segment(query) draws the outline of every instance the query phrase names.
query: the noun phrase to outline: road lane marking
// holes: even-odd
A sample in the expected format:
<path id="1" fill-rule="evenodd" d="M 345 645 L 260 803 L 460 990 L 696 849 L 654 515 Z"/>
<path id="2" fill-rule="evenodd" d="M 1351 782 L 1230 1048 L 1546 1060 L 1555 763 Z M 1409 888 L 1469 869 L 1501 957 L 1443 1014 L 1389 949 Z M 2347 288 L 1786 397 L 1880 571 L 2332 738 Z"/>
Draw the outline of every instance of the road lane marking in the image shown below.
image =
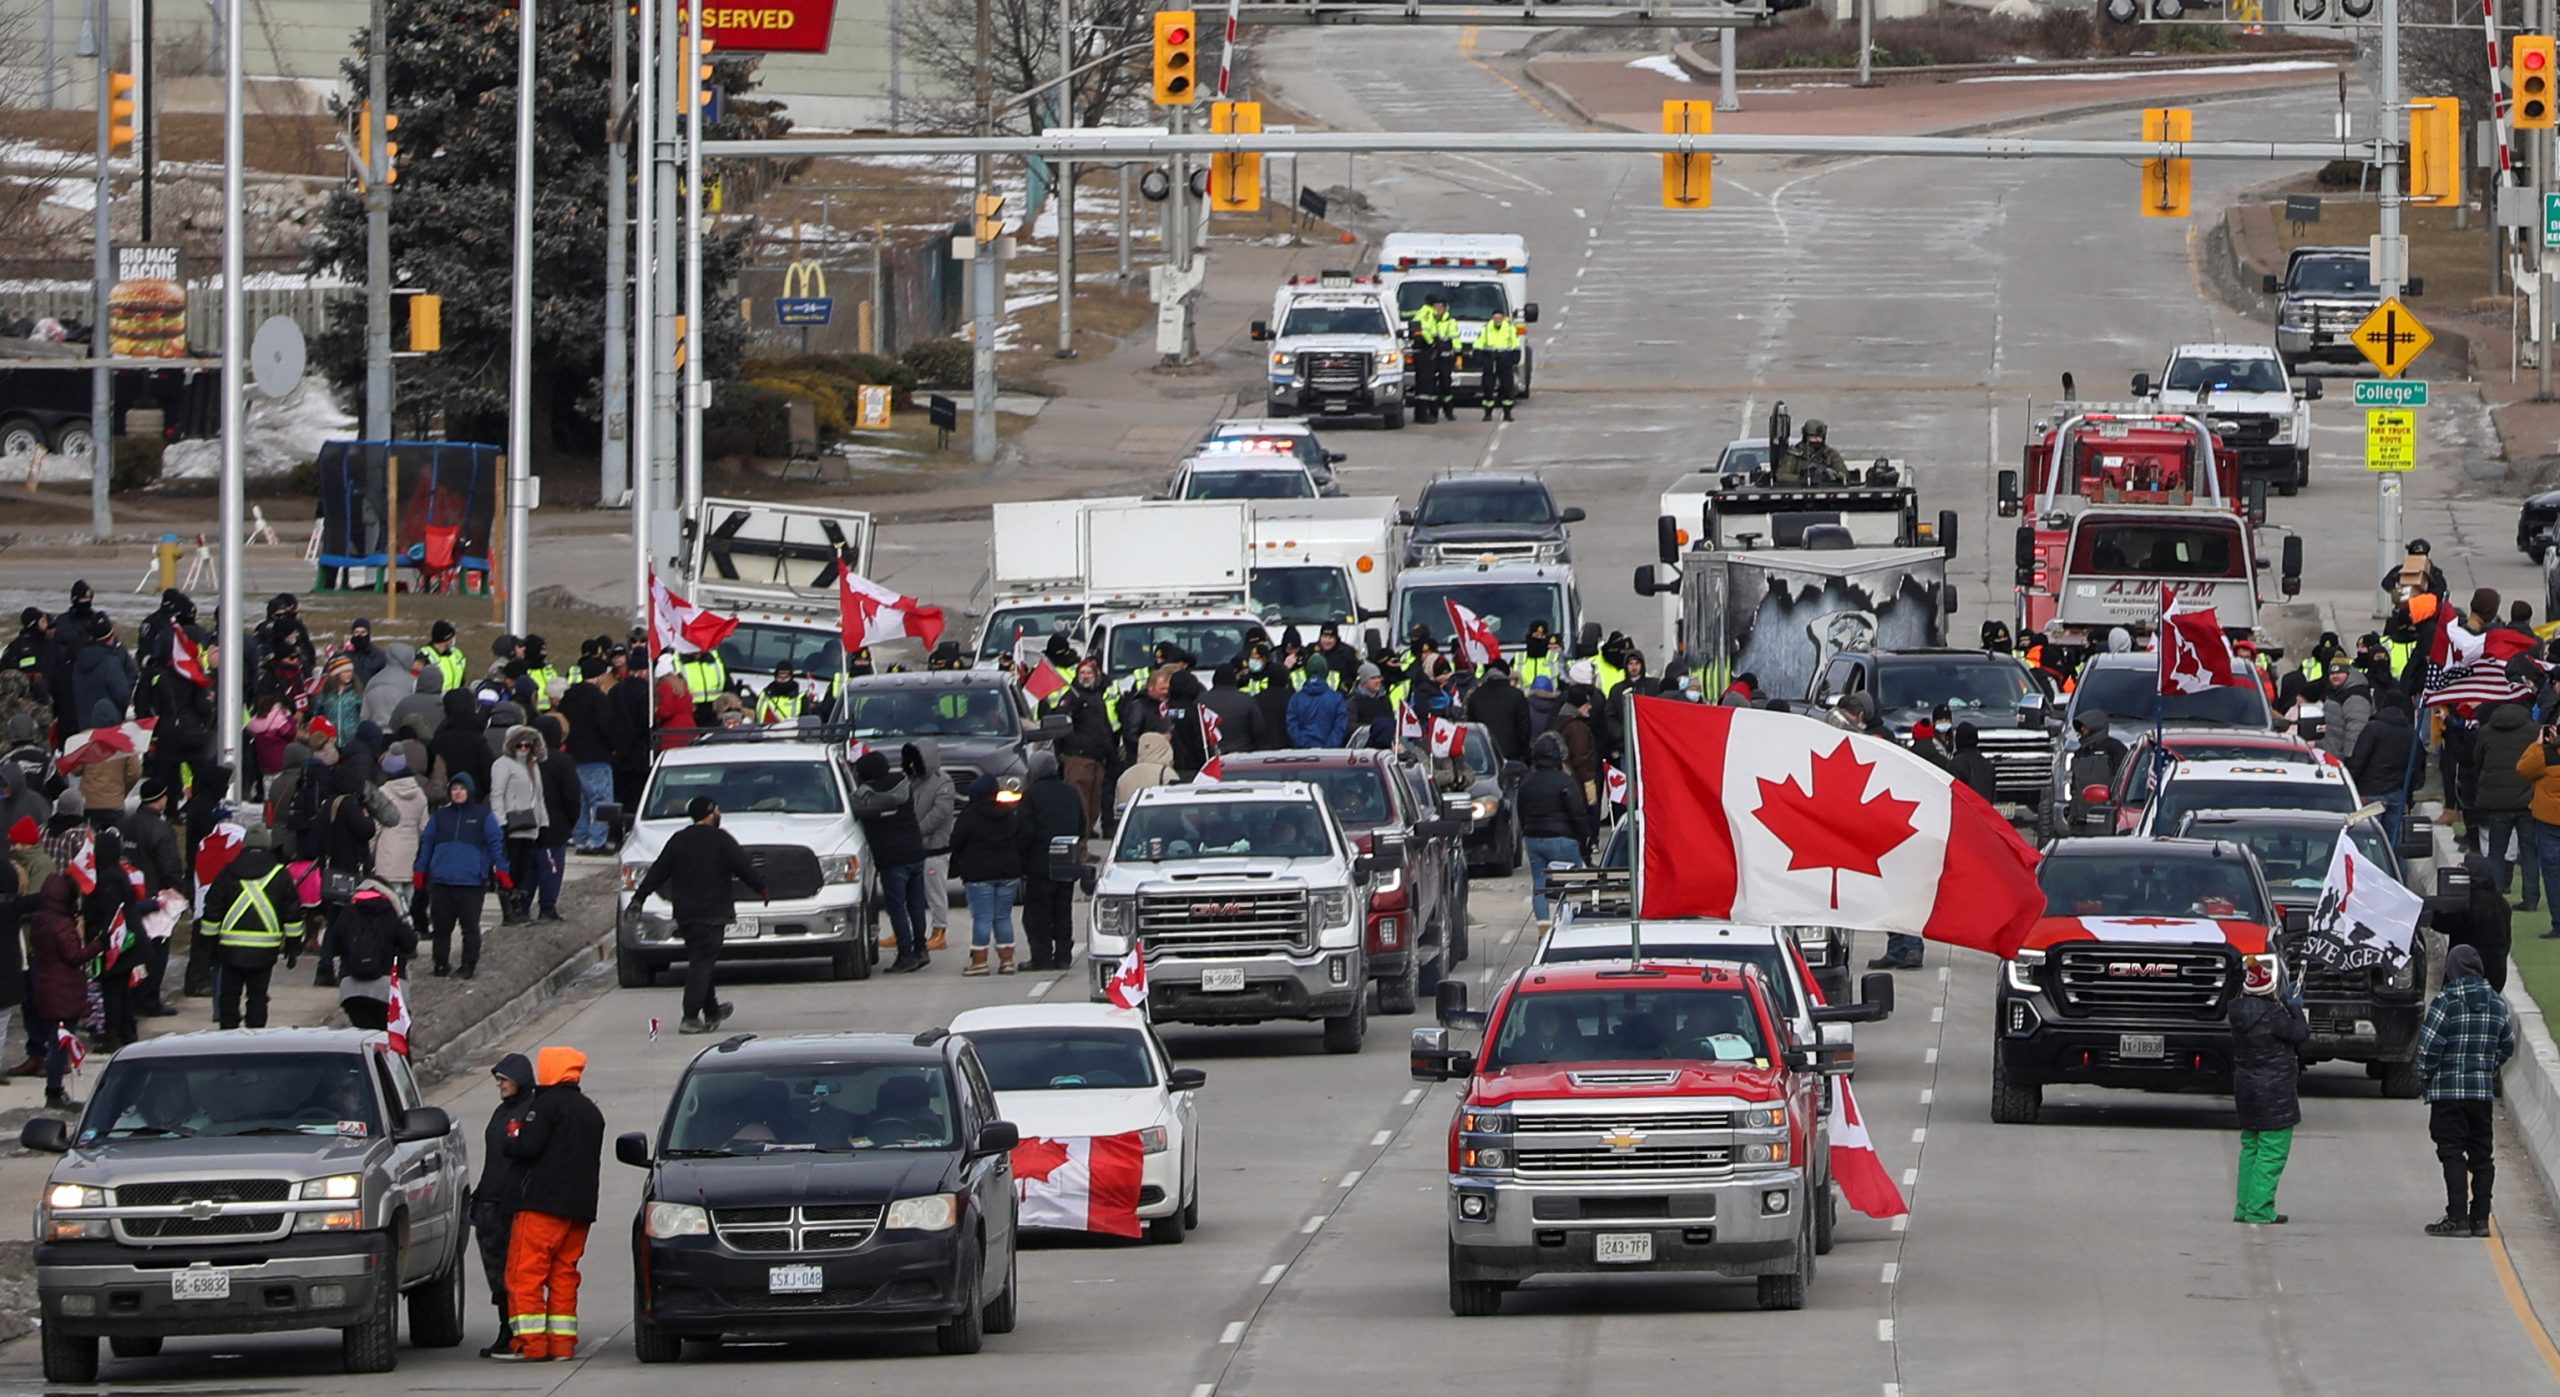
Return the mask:
<path id="1" fill-rule="evenodd" d="M 1924 1060 L 1925 1064 L 1934 1065 L 1939 1061 L 1939 1049 L 1933 1046 L 1925 1050 Z"/>
<path id="2" fill-rule="evenodd" d="M 1417 1087 L 1406 1090 L 1401 1099 L 1401 1104 L 1405 1106 L 1411 1106 L 1419 1100 L 1422 1094 L 1422 1088 Z"/>
<path id="3" fill-rule="evenodd" d="M 1326 1219 L 1322 1216 L 1316 1216 L 1308 1219 L 1301 1229 L 1303 1234 L 1312 1234 L 1320 1230 Z"/>
<path id="4" fill-rule="evenodd" d="M 1909 1223 L 1908 1213 L 1895 1216 L 1892 1220 L 1892 1230 L 1897 1233 L 1906 1233 Z"/>
<path id="5" fill-rule="evenodd" d="M 1225 1345 L 1231 1345 L 1239 1342 L 1247 1327 L 1245 1321 L 1232 1321 L 1226 1325 L 1218 1342 Z"/>
<path id="6" fill-rule="evenodd" d="M 1912 1141 L 1915 1145 L 1925 1143 L 1927 1132 L 1926 1127 L 1917 1127 L 1912 1132 Z"/>
<path id="7" fill-rule="evenodd" d="M 1216 1390 L 1214 1383 L 1199 1383 L 1192 1390 L 1192 1397 L 1213 1397 Z M 1894 1397 L 1889 1392 L 1888 1397 Z"/>
<path id="8" fill-rule="evenodd" d="M 1344 1189 L 1350 1189 L 1356 1187 L 1362 1176 L 1363 1171 L 1353 1170 L 1346 1174 L 1337 1186 Z"/>
<path id="9" fill-rule="evenodd" d="M 1933 1104 L 1934 1088 L 1923 1088 L 1920 1093 L 1920 1105 L 1927 1106 Z"/>
<path id="10" fill-rule="evenodd" d="M 2492 1236 L 2488 1243 L 2493 1268 L 2510 1306 L 2554 1378 L 2560 1378 L 2560 1351 L 2539 1319 L 2522 1287 L 2508 1252 L 2503 1231 L 2493 1216 L 2491 1223 Z"/>
<path id="11" fill-rule="evenodd" d="M 1586 218 L 1587 214 L 1584 208 L 1577 207 L 1572 209 L 1572 213 L 1575 218 L 1580 219 Z"/>
<path id="12" fill-rule="evenodd" d="M 1467 25 L 1461 29 L 1458 47 L 1460 57 L 1512 91 L 1547 118 L 1568 129 L 1579 129 L 1577 123 L 1559 114 L 1529 88 L 1476 55 L 1479 26 Z"/>
<path id="13" fill-rule="evenodd" d="M 1260 1283 L 1264 1286 L 1276 1285 L 1283 1277 L 1288 1269 L 1285 1263 L 1271 1265 L 1263 1274 Z"/>
<path id="14" fill-rule="evenodd" d="M 1371 1141 L 1372 1147 L 1383 1147 L 1391 1143 L 1394 1135 L 1393 1130 L 1382 1130 L 1375 1133 Z"/>
<path id="15" fill-rule="evenodd" d="M 1040 981 L 1032 986 L 1028 992 L 1027 998 L 1039 999 L 1045 996 L 1059 981 L 1055 978 Z"/>
<path id="16" fill-rule="evenodd" d="M 1932 1006 L 1931 1017 L 1931 1023 L 1942 1023 L 1944 1019 L 1944 1006 Z"/>
<path id="17" fill-rule="evenodd" d="M 1917 1166 L 1905 1168 L 1902 1177 L 1902 1183 L 1905 1188 L 1915 1186 L 1919 1172 Z"/>
<path id="18" fill-rule="evenodd" d="M 1947 980 L 1951 977 L 1951 966 L 1943 964 L 1938 968 L 1938 978 L 1943 982 Z"/>
<path id="19" fill-rule="evenodd" d="M 1880 1279 L 1882 1284 L 1891 1285 L 1896 1283 L 1898 1279 L 1898 1263 L 1888 1262 L 1882 1264 Z"/>
<path id="20" fill-rule="evenodd" d="M 1882 1318 L 1877 1321 L 1877 1336 L 1880 1341 L 1891 1344 L 1894 1340 L 1894 1321 L 1890 1318 Z"/>

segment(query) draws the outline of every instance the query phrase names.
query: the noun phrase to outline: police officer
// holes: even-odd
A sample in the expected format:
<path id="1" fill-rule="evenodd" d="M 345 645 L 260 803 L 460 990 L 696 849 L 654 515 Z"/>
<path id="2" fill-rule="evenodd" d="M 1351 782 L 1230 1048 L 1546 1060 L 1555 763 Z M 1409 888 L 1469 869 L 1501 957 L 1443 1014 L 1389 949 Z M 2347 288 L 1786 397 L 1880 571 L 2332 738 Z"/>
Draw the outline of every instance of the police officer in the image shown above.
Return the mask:
<path id="1" fill-rule="evenodd" d="M 1841 453 L 1827 445 L 1827 424 L 1819 418 L 1807 420 L 1802 426 L 1798 441 L 1780 451 L 1773 466 L 1773 479 L 1777 485 L 1798 487 L 1842 484 L 1847 480 L 1847 466 Z"/>
<path id="2" fill-rule="evenodd" d="M 279 953 L 290 957 L 300 942 L 286 943 L 286 927 L 299 931 L 304 912 L 293 880 L 269 849 L 252 844 L 235 857 L 207 893 L 206 913 L 217 949 L 216 992 L 218 1025 L 224 1029 L 238 1028 L 245 1022 L 248 1028 L 264 1028 L 268 1021 L 269 987 Z"/>
<path id="3" fill-rule="evenodd" d="M 1487 358 L 1479 397 L 1484 407 L 1484 421 L 1490 421 L 1498 406 L 1505 421 L 1512 421 L 1518 368 L 1522 355 L 1523 338 L 1507 312 L 1496 311 L 1487 322 L 1474 345 L 1475 352 Z"/>
<path id="4" fill-rule="evenodd" d="M 1451 360 L 1457 348 L 1458 332 L 1454 317 L 1447 313 L 1445 295 L 1433 292 L 1413 319 L 1413 337 L 1416 361 L 1415 420 L 1423 424 L 1451 414 Z"/>

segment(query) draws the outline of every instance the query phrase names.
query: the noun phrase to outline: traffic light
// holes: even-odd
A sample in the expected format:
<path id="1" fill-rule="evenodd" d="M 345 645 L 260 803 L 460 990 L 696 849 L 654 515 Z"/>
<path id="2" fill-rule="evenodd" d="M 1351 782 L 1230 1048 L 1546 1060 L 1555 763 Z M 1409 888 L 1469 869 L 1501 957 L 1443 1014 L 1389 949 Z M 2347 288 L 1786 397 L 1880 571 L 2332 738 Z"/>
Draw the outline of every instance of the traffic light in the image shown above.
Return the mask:
<path id="1" fill-rule="evenodd" d="M 2408 149 L 2409 203 L 2434 206 L 2459 206 L 2462 200 L 2460 103 L 2453 97 L 2425 97 L 2411 103 Z"/>
<path id="2" fill-rule="evenodd" d="M 713 106 L 715 98 L 714 78 L 715 70 L 712 58 L 716 41 L 706 37 L 700 41 L 698 60 L 695 73 L 696 82 L 694 106 L 698 109 L 707 109 Z"/>
<path id="3" fill-rule="evenodd" d="M 2511 86 L 2515 95 L 2513 112 L 2514 126 L 2518 129 L 2551 129 L 2555 128 L 2554 76 L 2555 58 L 2553 37 L 2546 35 L 2519 35 L 2511 43 Z"/>
<path id="4" fill-rule="evenodd" d="M 135 145 L 137 107 L 135 74 L 111 71 L 108 76 L 109 154 L 131 154 Z"/>
<path id="5" fill-rule="evenodd" d="M 1253 212 L 1261 208 L 1262 180 L 1262 156 L 1258 153 L 1218 153 L 1210 157 L 1209 207 L 1215 212 Z M 1215 102 L 1211 108 L 1211 128 L 1215 134 L 1258 134 L 1262 129 L 1259 102 Z"/>
<path id="6" fill-rule="evenodd" d="M 976 196 L 972 235 L 984 254 L 1002 236 L 1004 226 L 1003 217 L 1004 199 L 1000 194 L 984 193 Z"/>
<path id="7" fill-rule="evenodd" d="M 680 372 L 686 365 L 688 354 L 687 332 L 688 328 L 688 317 L 680 314 L 674 317 L 675 325 L 675 340 L 673 348 L 673 367 Z"/>
<path id="8" fill-rule="evenodd" d="M 428 353 L 441 351 L 441 295 L 420 293 L 409 297 L 409 350 L 414 353 Z"/>
<path id="9" fill-rule="evenodd" d="M 360 104 L 356 117 L 357 151 L 357 179 L 359 188 L 366 186 L 372 177 L 374 163 L 372 146 L 373 130 L 373 113 L 369 102 Z M 386 184 L 397 184 L 399 144 L 388 137 L 399 128 L 398 114 L 387 113 L 381 118 L 385 134 L 383 153 L 383 166 Z"/>
<path id="10" fill-rule="evenodd" d="M 2185 218 L 2190 213 L 2191 185 L 2191 162 L 2185 159 L 2157 158 L 2142 161 L 2142 213 L 2143 217 Z M 2186 108 L 2152 108 L 2143 112 L 2143 141 L 2155 143 L 2184 142 L 2192 138 L 2192 113 Z"/>
<path id="11" fill-rule="evenodd" d="M 1664 207 L 1675 209 L 1703 209 L 1712 206 L 1712 155 L 1704 152 L 1666 152 L 1662 157 L 1662 198 Z M 1713 103 L 1702 101 L 1668 100 L 1663 103 L 1662 128 L 1665 133 L 1695 135 L 1712 133 Z"/>
<path id="12" fill-rule="evenodd" d="M 1190 10 L 1159 11 L 1154 17 L 1153 99 L 1157 106 L 1189 105 L 1196 98 L 1197 42 L 1196 14 Z"/>

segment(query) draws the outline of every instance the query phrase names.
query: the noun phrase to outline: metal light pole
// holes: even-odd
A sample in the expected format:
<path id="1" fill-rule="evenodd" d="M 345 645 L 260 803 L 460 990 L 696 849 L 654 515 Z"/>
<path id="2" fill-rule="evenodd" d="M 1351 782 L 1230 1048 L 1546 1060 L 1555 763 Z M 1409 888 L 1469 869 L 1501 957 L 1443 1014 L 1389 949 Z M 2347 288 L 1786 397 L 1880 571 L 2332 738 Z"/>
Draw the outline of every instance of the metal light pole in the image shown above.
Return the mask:
<path id="1" fill-rule="evenodd" d="M 370 99 L 362 116 L 367 151 L 364 199 L 367 252 L 366 303 L 366 403 L 364 432 L 368 441 L 391 441 L 395 388 L 391 330 L 390 163 L 387 150 L 389 97 L 387 72 L 388 0 L 372 0 L 367 61 L 367 89 Z"/>
<path id="2" fill-rule="evenodd" d="M 603 349 L 603 437 L 600 459 L 599 503 L 608 508 L 621 500 L 628 487 L 631 415 L 628 406 L 628 195 L 629 151 L 627 123 L 630 117 L 628 6 L 617 3 L 610 5 L 611 93 L 608 110 L 608 149 L 605 331 Z"/>
<path id="3" fill-rule="evenodd" d="M 2384 298 L 2396 298 L 2401 292 L 2406 253 L 2401 224 L 2403 143 L 2405 115 L 2400 83 L 2400 0 L 2380 0 L 2378 16 L 2380 31 L 2380 114 L 2374 142 L 2379 159 L 2378 216 L 2380 267 L 2370 268 L 2378 291 Z M 2400 474 L 2395 471 L 2376 472 L 2380 575 L 2387 577 L 2402 558 L 2402 506 Z"/>
<path id="4" fill-rule="evenodd" d="M 93 298 L 91 348 L 94 361 L 90 422 L 91 503 L 93 540 L 104 543 L 112 532 L 112 513 L 109 498 L 113 433 L 113 371 L 107 364 L 113 344 L 108 330 L 110 293 L 114 282 L 110 166 L 111 12 L 106 0 L 95 0 L 93 14 L 96 27 L 96 165 L 93 198 Z M 236 386 L 241 380 L 238 365 L 226 364 Z"/>
<path id="5" fill-rule="evenodd" d="M 1719 93 L 1716 109 L 1720 111 L 1740 111 L 1736 68 L 1738 63 L 1736 33 L 1734 29 L 1727 27 L 1719 31 Z"/>
<path id="6" fill-rule="evenodd" d="M 675 4 L 654 0 L 656 21 L 653 78 L 658 84 L 654 115 L 652 246 L 655 263 L 652 297 L 653 327 L 648 372 L 651 389 L 651 494 L 670 535 L 690 501 L 680 493 L 682 432 L 675 356 L 679 344 L 681 199 L 682 169 L 678 162 L 678 122 L 683 94 L 682 29 Z M 656 519 L 652 521 L 655 556 L 673 558 L 673 538 L 659 538 Z"/>
<path id="7" fill-rule="evenodd" d="M 645 0 L 638 27 L 639 59 L 637 129 L 643 143 L 641 159 L 637 162 L 636 217 L 633 231 L 638 270 L 632 281 L 633 382 L 626 384 L 623 398 L 608 400 L 627 411 L 631 428 L 630 497 L 634 599 L 636 612 L 645 618 L 648 607 L 647 580 L 656 555 L 654 502 L 659 498 L 655 393 L 657 367 L 664 350 L 656 326 L 656 125 L 659 73 L 658 19 L 653 0 Z"/>
<path id="8" fill-rule="evenodd" d="M 245 544 L 245 367 L 247 356 L 244 295 L 245 257 L 244 3 L 232 0 L 221 9 L 225 62 L 221 354 L 227 389 L 221 395 L 221 464 L 218 529 L 220 539 L 215 730 L 223 767 L 239 780 L 246 655 L 243 549 Z"/>
<path id="9" fill-rule="evenodd" d="M 997 447 L 995 344 L 997 312 L 1001 295 L 997 264 L 997 237 L 975 238 L 975 256 L 970 270 L 973 290 L 972 460 L 981 467 L 994 463 Z M 975 100 L 978 136 L 983 140 L 992 135 L 991 0 L 977 0 Z M 986 220 L 981 213 L 990 190 L 991 160 L 982 153 L 975 160 L 972 235 L 1000 227 L 1000 220 Z"/>
<path id="10" fill-rule="evenodd" d="M 518 72 L 511 306 L 510 388 L 505 539 L 506 582 L 506 624 L 510 632 L 521 636 L 527 630 L 529 529 L 533 308 L 533 231 L 537 0 L 518 0 Z M 245 0 L 226 0 L 235 7 Z"/>
<path id="11" fill-rule="evenodd" d="M 685 6 L 689 29 L 678 64 L 683 105 L 685 214 L 684 309 L 686 328 L 682 337 L 683 500 L 685 509 L 698 512 L 703 498 L 703 458 L 702 421 L 706 392 L 703 374 L 707 333 L 703 302 L 702 261 L 704 235 L 701 144 L 703 139 L 697 69 L 703 55 L 701 4 Z"/>
<path id="12" fill-rule="evenodd" d="M 1871 69 L 1872 51 L 1872 15 L 1874 0 L 1853 0 L 1858 12 L 1859 30 L 1859 49 L 1857 87 L 1865 88 L 1873 85 Z"/>
<path id="13" fill-rule="evenodd" d="M 1055 197 L 1058 201 L 1058 282 L 1056 358 L 1073 358 L 1073 310 L 1075 279 L 1075 236 L 1073 162 L 1062 160 L 1056 163 Z M 1058 0 L 1058 43 L 1060 71 L 1057 105 L 1060 124 L 1073 126 L 1079 122 L 1073 106 L 1074 45 L 1072 0 Z"/>

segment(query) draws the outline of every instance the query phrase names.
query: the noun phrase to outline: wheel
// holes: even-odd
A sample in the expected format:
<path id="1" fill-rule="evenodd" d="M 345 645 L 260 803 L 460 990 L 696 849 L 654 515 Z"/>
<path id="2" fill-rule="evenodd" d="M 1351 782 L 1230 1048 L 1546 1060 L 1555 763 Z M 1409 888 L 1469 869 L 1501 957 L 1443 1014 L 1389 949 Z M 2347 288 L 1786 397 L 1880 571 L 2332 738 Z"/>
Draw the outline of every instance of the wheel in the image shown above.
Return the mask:
<path id="1" fill-rule="evenodd" d="M 1534 373 L 1534 355 L 1524 348 L 1516 388 L 1516 398 L 1523 401 L 1531 396 Z"/>
<path id="2" fill-rule="evenodd" d="M 1805 1307 L 1813 1278 L 1814 1252 L 1810 1217 L 1800 1224 L 1795 1269 L 1785 1274 L 1762 1275 L 1757 1278 L 1757 1300 L 1759 1308 L 1766 1310 L 1799 1310 Z"/>
<path id="3" fill-rule="evenodd" d="M 396 1348 L 398 1324 L 396 1278 L 402 1270 L 399 1249 L 395 1246 L 385 1268 L 372 1313 L 363 1321 L 342 1330 L 342 1368 L 350 1374 L 394 1371 L 397 1363 Z"/>
<path id="4" fill-rule="evenodd" d="M 1413 1014 L 1417 1010 L 1421 985 L 1420 967 L 1423 948 L 1420 937 L 1416 937 L 1409 943 L 1403 971 L 1392 979 L 1375 982 L 1379 1012 L 1391 1015 Z M 1330 1024 L 1327 1037 L 1330 1043 Z"/>
<path id="5" fill-rule="evenodd" d="M 656 1324 L 646 1320 L 635 1320 L 633 1327 L 633 1345 L 636 1358 L 641 1364 L 663 1364 L 677 1362 L 681 1355 L 681 1341 Z"/>
<path id="6" fill-rule="evenodd" d="M 982 1309 L 982 1329 L 987 1334 L 1007 1334 L 1015 1331 L 1018 1315 L 1018 1256 L 1008 1264 L 1008 1274 L 1003 1293 Z"/>
<path id="7" fill-rule="evenodd" d="M 54 447 L 55 453 L 70 458 L 86 459 L 94 448 L 94 438 L 89 420 L 82 419 L 66 423 L 57 431 Z"/>
<path id="8" fill-rule="evenodd" d="M 1323 1044 L 1327 1052 L 1337 1054 L 1355 1054 L 1361 1050 L 1365 1037 L 1367 1010 L 1366 995 L 1356 996 L 1351 1012 L 1324 1020 Z"/>
<path id="9" fill-rule="evenodd" d="M 409 1294 L 407 1302 L 410 1344 L 417 1348 L 450 1348 L 461 1344 L 466 1334 L 465 1307 L 468 1271 L 458 1251 L 445 1273 Z"/>
<path id="10" fill-rule="evenodd" d="M 965 1296 L 959 1311 L 955 1316 L 937 1327 L 935 1336 L 938 1350 L 945 1355 L 964 1355 L 978 1353 L 983 1346 L 984 1312 L 978 1303 L 973 1289 Z"/>
<path id="11" fill-rule="evenodd" d="M 162 1352 L 164 1340 L 161 1336 L 136 1336 L 112 1336 L 109 1341 L 110 1350 L 117 1358 L 142 1359 L 156 1357 Z"/>
<path id="12" fill-rule="evenodd" d="M 1838 1200 L 1836 1187 L 1827 1178 L 1823 1183 L 1814 1222 L 1814 1249 L 1817 1255 L 1828 1255 L 1834 1250 Z"/>
<path id="13" fill-rule="evenodd" d="M 2306 450 L 2296 452 L 2293 480 L 2295 490 L 2306 488 L 2310 482 L 2310 453 Z"/>
<path id="14" fill-rule="evenodd" d="M 2379 1075 L 2382 1096 L 2387 1099 L 2415 1099 L 2420 1095 L 2421 1085 L 2415 1061 L 2382 1063 Z"/>
<path id="15" fill-rule="evenodd" d="M 31 456 L 46 446 L 46 437 L 42 429 L 34 420 L 21 416 L 14 416 L 0 421 L 0 456 L 19 458 Z"/>
<path id="16" fill-rule="evenodd" d="M 93 1337 L 71 1335 L 52 1325 L 46 1325 L 40 1330 L 43 1373 L 48 1382 L 69 1385 L 92 1385 L 96 1383 L 99 1369 L 98 1341 Z"/>
<path id="17" fill-rule="evenodd" d="M 1442 969 L 1444 975 L 1456 967 L 1465 963 L 1471 955 L 1468 908 L 1462 906 L 1453 922 L 1453 930 L 1449 937 L 1449 950 L 1448 957 Z"/>
<path id="18" fill-rule="evenodd" d="M 1476 1279 L 1469 1275 L 1456 1247 L 1451 1245 L 1448 1268 L 1449 1282 L 1449 1303 L 1452 1314 L 1459 1317 L 1485 1317 L 1498 1314 L 1506 1288 L 1501 1282 Z"/>
<path id="19" fill-rule="evenodd" d="M 1199 1227 L 1201 1211 L 1199 1185 L 1195 1175 L 1192 1184 L 1191 1195 L 1182 1212 L 1182 1220 L 1186 1229 L 1195 1230 Z"/>
<path id="20" fill-rule="evenodd" d="M 2295 481 L 2289 478 L 2276 484 L 2275 493 L 2280 497 L 2293 497 L 2298 494 L 2299 484 Z"/>
<path id="21" fill-rule="evenodd" d="M 617 981 L 620 988 L 637 989 L 652 987 L 656 976 L 656 968 L 650 963 L 639 958 L 628 950 L 617 946 L 615 954 Z"/>
<path id="22" fill-rule="evenodd" d="M 1190 1226 L 1187 1208 L 1179 1210 L 1162 1218 L 1149 1221 L 1145 1224 L 1145 1235 L 1148 1243 L 1165 1245 L 1179 1245 L 1185 1240 Z"/>
<path id="23" fill-rule="evenodd" d="M 2004 1124 L 2034 1124 L 2040 1115 L 2041 1089 L 2039 1085 L 2011 1083 L 2008 1078 L 2004 1055 L 1995 1047 L 1992 1059 L 1991 1104 L 1993 1122 Z"/>
<path id="24" fill-rule="evenodd" d="M 1416 977 L 1417 1001 L 1435 995 L 1439 984 L 1449 972 L 1449 958 L 1451 954 L 1448 937 L 1445 931 L 1433 940 L 1437 953 L 1424 964 Z"/>
<path id="25" fill-rule="evenodd" d="M 871 974 L 873 957 L 877 954 L 858 939 L 837 949 L 831 956 L 830 975 L 833 980 L 867 980 Z"/>
<path id="26" fill-rule="evenodd" d="M 1381 426 L 1387 430 L 1400 430 L 1405 424 L 1406 419 L 1404 410 L 1400 407 L 1385 410 L 1380 417 Z"/>

